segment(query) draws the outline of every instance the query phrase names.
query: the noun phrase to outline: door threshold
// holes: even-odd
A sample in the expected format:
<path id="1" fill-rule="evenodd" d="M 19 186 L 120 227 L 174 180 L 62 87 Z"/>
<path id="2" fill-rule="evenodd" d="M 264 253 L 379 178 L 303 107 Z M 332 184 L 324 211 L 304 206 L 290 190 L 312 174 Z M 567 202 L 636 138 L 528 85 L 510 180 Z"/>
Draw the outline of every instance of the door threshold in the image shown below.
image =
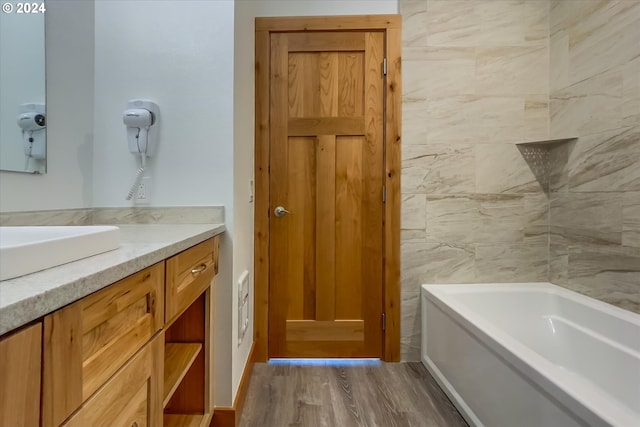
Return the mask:
<path id="1" fill-rule="evenodd" d="M 379 358 L 273 358 L 268 360 L 267 364 L 276 365 L 309 366 L 380 366 L 382 363 Z"/>

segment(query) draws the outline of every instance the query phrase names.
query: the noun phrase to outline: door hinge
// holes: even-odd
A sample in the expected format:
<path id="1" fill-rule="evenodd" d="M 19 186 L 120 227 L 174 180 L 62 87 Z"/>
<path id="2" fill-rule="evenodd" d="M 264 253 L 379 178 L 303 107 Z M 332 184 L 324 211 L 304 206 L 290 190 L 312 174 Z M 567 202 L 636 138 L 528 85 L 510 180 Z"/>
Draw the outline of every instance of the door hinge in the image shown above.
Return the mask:
<path id="1" fill-rule="evenodd" d="M 382 191 L 382 202 L 385 203 L 386 203 L 386 195 L 387 197 L 386 192 L 387 194 L 386 190 L 386 186 L 383 186 Z"/>
<path id="2" fill-rule="evenodd" d="M 386 314 L 384 313 L 382 313 L 382 330 L 385 331 L 386 331 Z"/>
<path id="3" fill-rule="evenodd" d="M 387 74 L 387 58 L 384 58 L 383 61 L 383 75 L 386 76 Z"/>

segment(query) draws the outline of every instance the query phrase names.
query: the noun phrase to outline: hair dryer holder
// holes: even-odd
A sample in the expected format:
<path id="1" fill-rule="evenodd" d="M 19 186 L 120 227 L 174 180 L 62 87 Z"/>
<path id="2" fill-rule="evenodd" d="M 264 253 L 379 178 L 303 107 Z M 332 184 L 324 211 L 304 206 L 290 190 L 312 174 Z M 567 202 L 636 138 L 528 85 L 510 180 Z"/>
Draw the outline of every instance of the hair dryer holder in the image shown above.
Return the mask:
<path id="1" fill-rule="evenodd" d="M 143 99 L 135 99 L 127 102 L 127 107 L 123 114 L 123 121 L 127 128 L 127 138 L 129 150 L 133 154 L 145 153 L 146 157 L 153 156 L 157 148 L 157 136 L 158 128 L 157 124 L 159 117 L 159 107 L 155 102 Z"/>

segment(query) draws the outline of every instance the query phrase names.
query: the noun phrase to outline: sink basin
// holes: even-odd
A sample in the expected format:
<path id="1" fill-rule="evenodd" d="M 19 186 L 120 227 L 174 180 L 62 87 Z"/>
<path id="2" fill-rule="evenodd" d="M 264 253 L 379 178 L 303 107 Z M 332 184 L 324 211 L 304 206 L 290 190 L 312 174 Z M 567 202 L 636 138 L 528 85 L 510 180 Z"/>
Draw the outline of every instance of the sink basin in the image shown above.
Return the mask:
<path id="1" fill-rule="evenodd" d="M 21 226 L 19 227 L 0 227 L 0 280 L 5 280 L 31 273 L 119 248 L 120 239 L 119 228 L 114 226 Z"/>

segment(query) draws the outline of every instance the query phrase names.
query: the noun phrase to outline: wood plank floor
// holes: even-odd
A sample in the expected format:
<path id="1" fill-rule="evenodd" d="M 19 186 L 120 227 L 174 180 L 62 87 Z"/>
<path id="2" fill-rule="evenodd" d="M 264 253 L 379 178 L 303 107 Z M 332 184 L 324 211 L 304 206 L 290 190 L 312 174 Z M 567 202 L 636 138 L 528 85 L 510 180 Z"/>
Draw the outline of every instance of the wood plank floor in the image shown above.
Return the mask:
<path id="1" fill-rule="evenodd" d="M 466 427 L 465 421 L 421 363 L 385 363 L 374 361 L 362 366 L 347 362 L 337 365 L 314 362 L 289 364 L 255 364 L 241 420 L 240 427 L 313 427 L 317 426 L 336 427 L 366 426 L 393 427 L 399 426 Z"/>

